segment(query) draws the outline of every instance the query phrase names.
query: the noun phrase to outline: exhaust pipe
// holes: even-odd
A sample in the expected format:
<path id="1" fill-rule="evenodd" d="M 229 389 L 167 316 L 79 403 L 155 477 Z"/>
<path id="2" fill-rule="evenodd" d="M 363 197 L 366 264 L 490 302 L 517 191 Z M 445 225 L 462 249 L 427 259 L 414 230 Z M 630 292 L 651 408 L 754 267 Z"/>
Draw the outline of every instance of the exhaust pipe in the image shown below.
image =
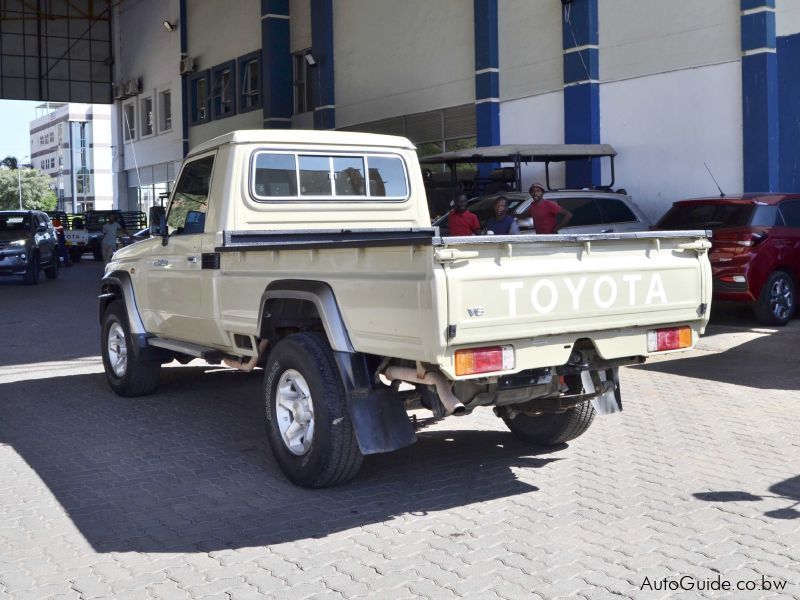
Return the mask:
<path id="1" fill-rule="evenodd" d="M 261 357 L 262 357 L 267 347 L 268 343 L 268 339 L 263 339 L 258 344 L 257 349 L 257 353 L 246 362 L 233 358 L 225 357 L 222 362 L 228 367 L 240 370 L 244 372 L 249 372 L 253 370 Z"/>
<path id="2" fill-rule="evenodd" d="M 435 386 L 440 401 L 444 407 L 447 415 L 451 415 L 461 416 L 466 414 L 466 408 L 457 397 L 453 394 L 445 377 L 441 373 L 427 372 L 421 378 L 415 369 L 406 367 L 391 366 L 383 374 L 391 381 L 401 381 Z"/>

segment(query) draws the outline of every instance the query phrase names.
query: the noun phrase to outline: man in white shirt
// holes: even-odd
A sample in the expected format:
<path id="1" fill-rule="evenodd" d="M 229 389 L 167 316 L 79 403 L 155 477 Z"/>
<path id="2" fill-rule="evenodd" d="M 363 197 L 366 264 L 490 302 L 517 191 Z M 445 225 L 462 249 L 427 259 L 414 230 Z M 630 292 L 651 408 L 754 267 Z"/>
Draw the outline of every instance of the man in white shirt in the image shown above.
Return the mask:
<path id="1" fill-rule="evenodd" d="M 116 242 L 120 232 L 128 236 L 128 234 L 123 225 L 117 222 L 117 213 L 111 213 L 108 218 L 108 222 L 104 224 L 102 229 L 103 233 L 101 248 L 104 262 L 109 263 L 116 248 Z"/>

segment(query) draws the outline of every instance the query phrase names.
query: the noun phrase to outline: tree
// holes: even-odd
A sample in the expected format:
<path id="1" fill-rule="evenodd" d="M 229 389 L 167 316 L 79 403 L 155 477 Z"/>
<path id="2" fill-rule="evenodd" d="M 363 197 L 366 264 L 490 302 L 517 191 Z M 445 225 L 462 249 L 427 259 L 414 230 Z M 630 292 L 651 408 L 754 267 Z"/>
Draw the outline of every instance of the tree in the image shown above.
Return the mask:
<path id="1" fill-rule="evenodd" d="M 39 170 L 31 169 L 12 170 L 8 169 L 0 169 L 0 210 L 10 210 L 19 209 L 19 198 L 18 173 L 21 180 L 23 208 L 29 210 L 54 210 L 57 204 L 57 198 L 50 186 L 52 178 Z"/>
<path id="2" fill-rule="evenodd" d="M 18 161 L 16 157 L 10 155 L 6 157 L 0 162 L 0 166 L 6 167 L 9 169 L 16 170 L 18 166 Z"/>

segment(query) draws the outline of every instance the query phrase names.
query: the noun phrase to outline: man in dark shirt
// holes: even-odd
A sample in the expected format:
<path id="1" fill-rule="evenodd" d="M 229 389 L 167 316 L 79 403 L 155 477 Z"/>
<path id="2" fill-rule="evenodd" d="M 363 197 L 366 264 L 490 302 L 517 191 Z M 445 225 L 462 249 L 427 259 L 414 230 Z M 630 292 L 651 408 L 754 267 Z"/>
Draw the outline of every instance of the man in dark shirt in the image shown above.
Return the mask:
<path id="1" fill-rule="evenodd" d="M 457 196 L 455 203 L 455 207 L 450 213 L 448 218 L 449 236 L 469 236 L 477 234 L 480 230 L 480 224 L 475 214 L 467 210 L 467 195 L 462 193 Z"/>
<path id="2" fill-rule="evenodd" d="M 486 234 L 503 235 L 515 235 L 520 233 L 519 226 L 514 216 L 508 214 L 508 199 L 504 196 L 499 196 L 495 201 L 494 208 L 495 212 L 495 216 L 490 219 L 486 222 L 485 230 Z"/>

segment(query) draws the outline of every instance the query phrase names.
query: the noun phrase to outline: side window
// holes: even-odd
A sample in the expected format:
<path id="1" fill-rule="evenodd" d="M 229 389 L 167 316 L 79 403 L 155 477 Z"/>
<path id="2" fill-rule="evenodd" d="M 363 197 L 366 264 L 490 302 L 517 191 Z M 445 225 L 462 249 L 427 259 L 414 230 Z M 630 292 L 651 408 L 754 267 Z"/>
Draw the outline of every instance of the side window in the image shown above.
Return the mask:
<path id="1" fill-rule="evenodd" d="M 360 157 L 333 157 L 333 164 L 335 183 L 335 192 L 337 196 L 366 196 L 366 182 L 364 174 L 364 159 Z"/>
<path id="2" fill-rule="evenodd" d="M 800 201 L 785 201 L 780 204 L 780 211 L 787 227 L 800 228 Z"/>
<path id="3" fill-rule="evenodd" d="M 401 159 L 394 157 L 388 157 L 368 156 L 369 176 L 369 195 L 373 197 L 404 198 L 408 195 L 408 188 L 405 173 Z"/>
<path id="4" fill-rule="evenodd" d="M 757 205 L 750 220 L 750 227 L 762 227 L 783 226 L 784 222 L 777 205 Z"/>
<path id="5" fill-rule="evenodd" d="M 174 191 L 167 218 L 167 222 L 171 233 L 180 234 L 200 233 L 204 232 L 205 218 L 208 207 L 208 196 L 214 160 L 214 156 L 208 156 L 191 162 L 184 167 Z"/>
<path id="6" fill-rule="evenodd" d="M 609 199 L 600 201 L 606 217 L 605 222 L 610 223 L 622 223 L 637 222 L 638 220 L 634 214 L 630 209 L 623 201 L 615 199 Z"/>
<path id="7" fill-rule="evenodd" d="M 299 156 L 300 180 L 300 192 L 301 196 L 331 196 L 330 166 L 329 157 L 325 156 Z"/>
<path id="8" fill-rule="evenodd" d="M 297 195 L 297 185 L 296 162 L 295 156 L 290 154 L 276 154 L 260 153 L 256 155 L 254 169 L 254 191 L 257 197 L 288 197 Z"/>
<path id="9" fill-rule="evenodd" d="M 602 217 L 600 209 L 595 199 L 589 198 L 567 198 L 558 200 L 558 204 L 568 211 L 572 213 L 573 217 L 569 224 L 570 227 L 575 226 L 582 226 L 597 225 L 602 223 Z"/>

